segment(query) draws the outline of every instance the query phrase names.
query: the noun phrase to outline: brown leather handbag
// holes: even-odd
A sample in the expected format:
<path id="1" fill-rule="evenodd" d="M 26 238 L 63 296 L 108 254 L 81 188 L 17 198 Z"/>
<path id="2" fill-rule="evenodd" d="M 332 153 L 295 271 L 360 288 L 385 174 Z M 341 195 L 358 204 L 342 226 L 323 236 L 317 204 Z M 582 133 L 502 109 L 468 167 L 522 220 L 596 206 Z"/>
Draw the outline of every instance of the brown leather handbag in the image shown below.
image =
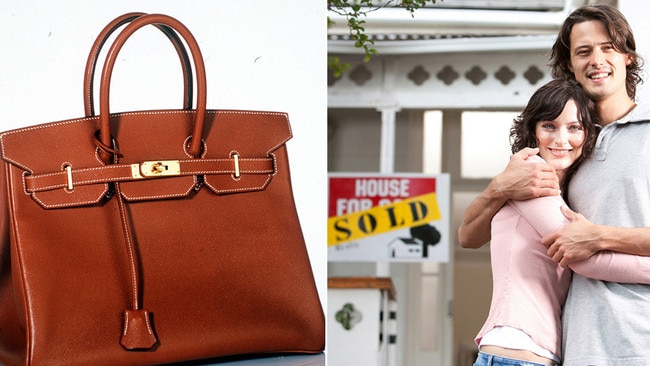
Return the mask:
<path id="1" fill-rule="evenodd" d="M 206 109 L 206 77 L 200 49 L 190 31 L 178 21 L 166 15 L 131 13 L 114 20 L 101 32 L 90 53 L 84 86 L 86 117 L 17 129 L 0 134 L 0 361 L 5 365 L 149 365 L 244 354 L 319 353 L 324 349 L 324 319 L 293 198 L 285 143 L 292 137 L 287 113 L 276 112 Z M 178 52 L 186 81 L 184 109 L 140 111 L 110 114 L 109 92 L 112 70 L 121 47 L 135 31 L 152 23 L 167 35 Z M 98 52 L 111 33 L 126 24 L 108 50 L 99 85 L 99 115 L 93 115 L 92 81 Z M 192 108 L 193 74 L 190 59 L 196 75 L 196 108 Z"/>

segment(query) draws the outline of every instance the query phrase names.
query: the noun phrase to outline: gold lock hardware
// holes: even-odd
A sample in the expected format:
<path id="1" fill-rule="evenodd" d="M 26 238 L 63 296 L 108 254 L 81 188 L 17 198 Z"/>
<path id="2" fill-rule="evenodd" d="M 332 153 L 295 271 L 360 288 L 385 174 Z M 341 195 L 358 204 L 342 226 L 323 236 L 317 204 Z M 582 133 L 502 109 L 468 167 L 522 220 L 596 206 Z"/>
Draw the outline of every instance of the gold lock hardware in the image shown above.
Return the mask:
<path id="1" fill-rule="evenodd" d="M 131 167 L 133 178 L 145 178 L 171 176 L 180 175 L 180 164 L 178 160 L 161 160 L 159 161 L 146 161 L 139 164 L 132 164 Z"/>

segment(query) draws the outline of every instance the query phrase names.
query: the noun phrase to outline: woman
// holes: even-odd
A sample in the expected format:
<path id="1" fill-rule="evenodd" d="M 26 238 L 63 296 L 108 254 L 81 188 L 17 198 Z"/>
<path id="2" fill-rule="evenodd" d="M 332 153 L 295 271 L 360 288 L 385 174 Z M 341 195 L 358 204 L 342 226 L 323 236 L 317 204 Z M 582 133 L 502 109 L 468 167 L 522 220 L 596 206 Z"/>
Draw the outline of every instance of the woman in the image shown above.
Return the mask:
<path id="1" fill-rule="evenodd" d="M 560 195 L 523 201 L 508 201 L 492 219 L 491 257 L 493 274 L 493 296 L 488 318 L 476 338 L 480 353 L 474 366 L 495 365 L 556 365 L 561 361 L 561 328 L 560 317 L 571 279 L 571 272 L 553 262 L 540 240 L 547 234 L 569 223 L 559 209 L 565 204 Z M 523 111 L 515 120 L 510 134 L 513 154 L 525 147 L 539 148 L 539 155 L 528 160 L 543 159 L 554 168 L 558 176 L 564 198 L 567 194 L 569 179 L 580 163 L 592 152 L 596 139 L 596 111 L 594 103 L 576 82 L 554 79 L 536 91 Z M 607 281 L 634 283 L 650 283 L 650 275 L 643 275 L 648 271 L 638 271 L 639 265 L 650 267 L 650 258 L 601 251 L 600 253 L 569 267 L 582 275 Z M 637 268 L 634 272 L 627 268 Z"/>

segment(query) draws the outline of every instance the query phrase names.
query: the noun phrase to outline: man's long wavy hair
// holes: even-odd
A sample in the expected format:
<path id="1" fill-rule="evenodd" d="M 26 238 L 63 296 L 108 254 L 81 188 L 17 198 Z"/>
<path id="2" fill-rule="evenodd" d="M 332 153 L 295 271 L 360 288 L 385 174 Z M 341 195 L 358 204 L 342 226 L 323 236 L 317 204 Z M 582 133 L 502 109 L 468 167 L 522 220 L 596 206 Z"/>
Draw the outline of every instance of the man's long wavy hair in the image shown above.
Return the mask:
<path id="1" fill-rule="evenodd" d="M 595 145 L 597 134 L 598 115 L 595 103 L 586 93 L 578 83 L 573 80 L 556 79 L 547 83 L 535 91 L 525 108 L 514 120 L 510 131 L 511 153 L 515 153 L 526 147 L 538 147 L 538 140 L 536 136 L 536 126 L 538 122 L 555 120 L 562 112 L 567 102 L 573 100 L 577 107 L 579 120 L 585 133 L 585 140 L 582 148 L 582 152 L 578 159 L 568 168 L 560 187 L 566 202 L 568 198 L 568 182 L 577 169 L 581 162 L 591 155 Z"/>
<path id="2" fill-rule="evenodd" d="M 556 78 L 575 80 L 575 74 L 569 69 L 571 52 L 570 37 L 571 31 L 574 25 L 587 21 L 600 21 L 605 27 L 613 43 L 613 47 L 619 52 L 629 56 L 631 63 L 626 68 L 626 90 L 629 97 L 633 100 L 635 99 L 637 86 L 643 82 L 641 75 L 644 61 L 637 53 L 635 39 L 631 28 L 623 14 L 614 6 L 607 4 L 597 4 L 579 7 L 569 15 L 562 25 L 551 51 L 549 62 L 552 76 Z"/>

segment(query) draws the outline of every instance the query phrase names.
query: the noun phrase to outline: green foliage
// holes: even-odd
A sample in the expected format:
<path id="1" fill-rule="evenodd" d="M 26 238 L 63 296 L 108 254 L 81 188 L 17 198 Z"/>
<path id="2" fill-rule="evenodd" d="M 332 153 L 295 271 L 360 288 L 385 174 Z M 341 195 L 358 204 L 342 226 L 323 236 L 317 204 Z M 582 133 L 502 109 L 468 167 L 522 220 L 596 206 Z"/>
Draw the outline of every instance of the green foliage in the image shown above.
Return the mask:
<path id="1" fill-rule="evenodd" d="M 328 68 L 333 71 L 333 73 L 335 78 L 339 78 L 340 76 L 351 68 L 351 65 L 348 63 L 342 63 L 339 57 L 333 56 L 328 56 Z"/>
<path id="2" fill-rule="evenodd" d="M 366 34 L 364 26 L 366 22 L 363 18 L 369 13 L 381 8 L 390 6 L 403 8 L 414 16 L 414 11 L 424 6 L 428 3 L 435 4 L 436 0 L 349 0 L 328 0 L 328 10 L 345 17 L 346 18 L 352 40 L 357 48 L 363 49 L 364 53 L 364 62 L 370 61 L 372 57 L 377 55 L 378 53 L 374 46 L 374 41 Z M 334 77 L 340 77 L 350 66 L 349 64 L 341 63 L 338 57 L 329 56 L 328 61 L 328 66 L 334 73 Z M 328 16 L 328 28 L 334 23 Z"/>

